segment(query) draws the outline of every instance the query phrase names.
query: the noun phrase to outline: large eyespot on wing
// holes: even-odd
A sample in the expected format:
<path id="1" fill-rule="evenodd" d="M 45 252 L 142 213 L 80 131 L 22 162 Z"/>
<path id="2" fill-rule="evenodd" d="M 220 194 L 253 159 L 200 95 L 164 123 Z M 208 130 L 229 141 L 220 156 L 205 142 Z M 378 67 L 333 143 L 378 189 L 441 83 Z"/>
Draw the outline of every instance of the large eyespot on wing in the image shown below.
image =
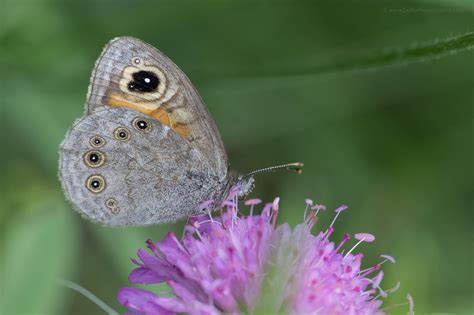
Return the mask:
<path id="1" fill-rule="evenodd" d="M 65 195 L 82 215 L 91 220 L 106 225 L 115 226 L 146 225 L 174 221 L 196 213 L 200 202 L 213 198 L 215 194 L 221 191 L 220 184 L 216 177 L 211 176 L 210 167 L 200 152 L 167 126 L 141 113 L 123 108 L 104 108 L 78 120 L 69 131 L 60 148 L 60 160 L 59 173 Z"/>
<path id="2" fill-rule="evenodd" d="M 129 37 L 120 37 L 112 40 L 107 44 L 97 61 L 91 76 L 86 105 L 86 113 L 90 114 L 102 106 L 113 107 L 124 107 L 138 111 L 147 115 L 166 125 L 200 151 L 212 167 L 213 174 L 222 179 L 226 178 L 228 170 L 228 161 L 224 146 L 216 125 L 197 92 L 185 74 L 167 57 L 161 52 L 152 46 L 138 39 Z"/>

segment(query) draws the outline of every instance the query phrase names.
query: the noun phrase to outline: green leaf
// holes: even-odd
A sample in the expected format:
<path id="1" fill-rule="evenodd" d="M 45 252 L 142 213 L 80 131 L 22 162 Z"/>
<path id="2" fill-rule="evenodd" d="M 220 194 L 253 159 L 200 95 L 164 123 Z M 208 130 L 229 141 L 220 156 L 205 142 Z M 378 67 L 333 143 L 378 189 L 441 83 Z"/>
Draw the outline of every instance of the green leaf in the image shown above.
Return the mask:
<path id="1" fill-rule="evenodd" d="M 33 212 L 22 213 L 10 220 L 5 232 L 5 236 L 2 253 L 3 258 L 1 267 L 2 277 L 2 285 L 5 291 L 1 295 L 2 314 L 52 314 L 57 312 L 66 291 L 59 283 L 60 279 L 68 278 L 70 273 L 73 269 L 76 247 L 77 231 L 74 223 L 71 219 L 70 212 L 63 208 L 61 203 L 56 201 L 44 203 L 35 208 Z"/>

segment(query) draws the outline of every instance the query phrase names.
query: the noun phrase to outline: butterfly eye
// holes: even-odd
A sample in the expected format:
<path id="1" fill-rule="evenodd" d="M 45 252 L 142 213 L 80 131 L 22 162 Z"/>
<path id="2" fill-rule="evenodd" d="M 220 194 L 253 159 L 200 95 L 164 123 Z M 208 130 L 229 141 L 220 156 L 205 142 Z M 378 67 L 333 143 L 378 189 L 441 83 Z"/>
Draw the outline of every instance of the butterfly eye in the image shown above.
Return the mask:
<path id="1" fill-rule="evenodd" d="M 132 124 L 138 131 L 148 133 L 150 130 L 151 132 L 151 124 L 146 120 L 142 118 L 138 117 L 133 120 Z"/>
<path id="2" fill-rule="evenodd" d="M 128 141 L 130 138 L 130 134 L 129 130 L 123 127 L 119 127 L 114 131 L 114 135 L 117 140 L 126 141 Z"/>
<path id="3" fill-rule="evenodd" d="M 98 148 L 104 146 L 106 143 L 105 139 L 102 137 L 98 136 L 94 136 L 90 139 L 90 143 L 92 147 Z"/>
<path id="4" fill-rule="evenodd" d="M 89 151 L 84 154 L 84 161 L 86 165 L 90 167 L 95 168 L 99 167 L 103 165 L 105 161 L 105 156 L 102 152 L 98 151 Z"/>
<path id="5" fill-rule="evenodd" d="M 86 186 L 88 190 L 94 193 L 99 193 L 103 191 L 105 189 L 106 185 L 105 179 L 100 175 L 92 175 L 86 179 Z"/>
<path id="6" fill-rule="evenodd" d="M 133 80 L 128 83 L 127 86 L 128 90 L 132 92 L 139 92 L 144 93 L 155 92 L 160 84 L 160 80 L 154 72 L 141 70 L 133 73 L 132 76 Z"/>

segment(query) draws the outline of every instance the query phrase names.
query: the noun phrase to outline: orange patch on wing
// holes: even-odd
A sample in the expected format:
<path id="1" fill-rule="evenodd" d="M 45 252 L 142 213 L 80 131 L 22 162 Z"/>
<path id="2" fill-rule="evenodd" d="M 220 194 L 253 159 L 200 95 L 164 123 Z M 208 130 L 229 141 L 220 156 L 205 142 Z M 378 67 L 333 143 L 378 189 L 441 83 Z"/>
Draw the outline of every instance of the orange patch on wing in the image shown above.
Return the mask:
<path id="1" fill-rule="evenodd" d="M 185 124 L 177 122 L 173 124 L 171 128 L 180 135 L 185 138 L 189 139 L 190 132 L 189 131 L 185 126 Z"/>
<path id="2" fill-rule="evenodd" d="M 105 102 L 109 105 L 115 107 L 124 107 L 132 109 L 143 113 L 148 115 L 151 110 L 142 106 L 139 104 L 133 103 L 128 101 L 121 98 L 117 95 L 112 95 L 109 97 L 107 97 Z"/>
<path id="3" fill-rule="evenodd" d="M 185 124 L 177 121 L 174 121 L 171 116 L 166 109 L 161 108 L 163 107 L 159 107 L 156 109 L 151 111 L 148 114 L 164 124 L 167 125 L 180 135 L 185 138 L 188 138 L 190 134 L 189 130 L 185 127 Z"/>
<path id="4" fill-rule="evenodd" d="M 160 107 L 153 109 L 144 106 L 139 103 L 134 103 L 123 99 L 118 95 L 113 94 L 106 99 L 106 103 L 111 106 L 116 107 L 124 107 L 132 109 L 140 112 L 152 117 L 171 128 L 181 136 L 185 138 L 188 138 L 191 132 L 187 129 L 185 124 L 177 121 L 174 121 L 168 112 L 164 109 Z"/>

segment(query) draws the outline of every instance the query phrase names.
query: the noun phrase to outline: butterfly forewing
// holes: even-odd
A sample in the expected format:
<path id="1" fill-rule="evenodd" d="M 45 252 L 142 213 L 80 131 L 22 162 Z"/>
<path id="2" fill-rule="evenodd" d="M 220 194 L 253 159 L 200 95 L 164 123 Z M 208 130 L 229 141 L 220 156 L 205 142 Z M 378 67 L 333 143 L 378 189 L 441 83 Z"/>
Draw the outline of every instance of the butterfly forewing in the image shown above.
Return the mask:
<path id="1" fill-rule="evenodd" d="M 108 43 L 97 61 L 93 71 L 89 88 L 86 105 L 86 114 L 90 115 L 103 106 L 110 107 L 125 107 L 141 112 L 167 126 L 181 138 L 186 140 L 193 147 L 200 151 L 206 161 L 211 167 L 211 173 L 223 181 L 228 175 L 228 162 L 223 143 L 215 124 L 197 92 L 187 77 L 173 62 L 157 49 L 138 39 L 127 37 L 121 37 L 112 40 Z M 153 147 L 156 143 L 149 143 Z"/>

